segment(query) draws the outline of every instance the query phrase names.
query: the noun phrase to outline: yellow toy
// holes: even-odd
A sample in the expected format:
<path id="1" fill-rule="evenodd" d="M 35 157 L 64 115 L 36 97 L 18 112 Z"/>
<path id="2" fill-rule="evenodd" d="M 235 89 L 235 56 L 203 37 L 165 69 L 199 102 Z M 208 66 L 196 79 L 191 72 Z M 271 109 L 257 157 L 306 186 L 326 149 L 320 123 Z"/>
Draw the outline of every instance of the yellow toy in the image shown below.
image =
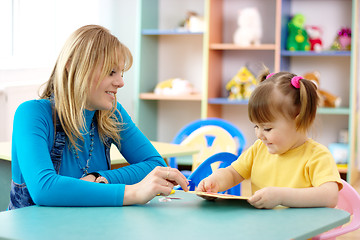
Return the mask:
<path id="1" fill-rule="evenodd" d="M 252 92 L 257 84 L 256 78 L 254 76 L 246 67 L 242 67 L 238 72 L 226 85 L 226 90 L 229 91 L 229 95 L 228 99 L 235 100 L 242 100 L 249 99 L 250 96 Z"/>

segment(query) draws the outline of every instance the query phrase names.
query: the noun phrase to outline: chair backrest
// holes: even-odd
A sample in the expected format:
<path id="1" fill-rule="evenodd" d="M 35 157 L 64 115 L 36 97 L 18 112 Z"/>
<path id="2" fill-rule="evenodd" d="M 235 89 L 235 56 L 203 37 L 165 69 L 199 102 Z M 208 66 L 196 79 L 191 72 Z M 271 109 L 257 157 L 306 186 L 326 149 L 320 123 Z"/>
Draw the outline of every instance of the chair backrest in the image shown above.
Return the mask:
<path id="1" fill-rule="evenodd" d="M 358 192 L 348 183 L 342 179 L 343 186 L 342 190 L 339 192 L 338 203 L 336 208 L 344 210 L 350 213 L 352 217 L 350 223 L 316 236 L 312 238 L 317 240 L 334 239 L 338 236 L 354 231 L 360 228 L 360 196 Z"/>
<path id="2" fill-rule="evenodd" d="M 191 180 L 190 185 L 190 190 L 194 190 L 194 187 L 198 186 L 201 180 L 207 177 L 212 174 L 213 170 L 212 165 L 217 163 L 218 168 L 224 168 L 231 165 L 231 163 L 237 159 L 238 157 L 237 155 L 227 152 L 222 152 L 214 155 L 210 157 L 200 164 L 196 170 L 194 170 L 188 178 L 188 180 Z M 222 193 L 226 193 L 239 196 L 241 195 L 241 189 L 240 184 L 239 184 L 224 192 Z"/>
<path id="3" fill-rule="evenodd" d="M 230 134 L 226 130 L 222 128 L 217 126 L 210 125 L 208 126 L 201 127 L 191 133 L 185 140 L 180 143 L 180 145 L 191 146 L 195 146 L 200 149 L 199 153 L 193 155 L 193 159 L 192 172 L 205 160 L 211 156 L 217 153 L 222 152 L 229 152 L 237 155 L 237 150 L 236 143 Z"/>
<path id="4" fill-rule="evenodd" d="M 205 119 L 197 120 L 188 124 L 181 129 L 179 131 L 171 143 L 180 144 L 192 133 L 196 130 L 205 126 L 217 126 L 222 128 L 228 132 L 232 137 L 235 142 L 236 146 L 236 155 L 239 156 L 242 152 L 244 148 L 246 143 L 245 138 L 241 131 L 237 127 L 231 123 L 225 120 L 218 118 L 209 118 Z M 169 165 L 174 168 L 178 168 L 176 158 L 169 158 Z M 211 138 L 207 138 L 208 141 Z"/>

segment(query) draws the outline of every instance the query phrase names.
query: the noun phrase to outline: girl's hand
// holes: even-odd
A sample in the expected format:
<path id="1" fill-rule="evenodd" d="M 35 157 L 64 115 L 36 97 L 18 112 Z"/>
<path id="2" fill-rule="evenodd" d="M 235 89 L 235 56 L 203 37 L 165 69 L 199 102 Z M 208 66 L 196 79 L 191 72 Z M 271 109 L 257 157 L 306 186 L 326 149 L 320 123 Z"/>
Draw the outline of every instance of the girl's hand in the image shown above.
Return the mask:
<path id="1" fill-rule="evenodd" d="M 132 185 L 125 185 L 125 191 L 124 196 L 123 205 L 144 204 L 151 200 L 158 194 L 168 196 L 175 185 L 180 185 L 184 191 L 188 191 L 188 182 L 186 178 L 178 169 L 167 167 L 157 167 L 147 175 L 143 180 L 136 184 Z"/>
<path id="2" fill-rule="evenodd" d="M 197 191 L 206 192 L 210 192 L 217 193 L 219 189 L 219 186 L 217 182 L 214 178 L 210 176 L 202 180 L 199 184 L 197 188 Z"/>
<path id="3" fill-rule="evenodd" d="M 196 190 L 197 191 L 204 192 L 208 192 L 217 193 L 219 188 L 219 187 L 215 179 L 210 176 L 202 180 L 199 184 Z M 207 200 L 215 200 L 216 198 L 217 197 L 204 196 L 198 195 L 201 197 Z"/>
<path id="4" fill-rule="evenodd" d="M 252 197 L 248 199 L 248 202 L 253 206 L 257 208 L 265 208 L 270 209 L 275 207 L 276 206 L 281 204 L 279 192 L 279 188 L 275 187 L 266 187 L 255 192 L 255 193 Z"/>

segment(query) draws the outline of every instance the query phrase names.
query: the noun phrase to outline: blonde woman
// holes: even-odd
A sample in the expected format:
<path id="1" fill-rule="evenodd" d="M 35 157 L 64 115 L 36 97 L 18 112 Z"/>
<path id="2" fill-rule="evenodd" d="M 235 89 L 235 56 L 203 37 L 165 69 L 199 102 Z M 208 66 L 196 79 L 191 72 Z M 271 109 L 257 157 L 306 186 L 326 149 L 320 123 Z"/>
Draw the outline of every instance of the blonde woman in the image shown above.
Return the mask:
<path id="1" fill-rule="evenodd" d="M 117 90 L 124 86 L 123 75 L 132 66 L 132 56 L 128 48 L 106 29 L 96 25 L 88 25 L 76 30 L 66 42 L 58 58 L 52 73 L 39 100 L 27 101 L 18 107 L 14 119 L 12 150 L 12 183 L 9 210 L 36 204 L 50 206 L 117 206 L 146 203 L 158 194 L 169 195 L 174 185 L 180 184 L 183 189 L 187 189 L 187 180 L 178 170 L 166 167 L 165 162 L 150 142 L 135 125 L 125 110 L 116 100 Z M 130 165 L 116 170 L 110 170 L 110 144 L 115 144 Z"/>

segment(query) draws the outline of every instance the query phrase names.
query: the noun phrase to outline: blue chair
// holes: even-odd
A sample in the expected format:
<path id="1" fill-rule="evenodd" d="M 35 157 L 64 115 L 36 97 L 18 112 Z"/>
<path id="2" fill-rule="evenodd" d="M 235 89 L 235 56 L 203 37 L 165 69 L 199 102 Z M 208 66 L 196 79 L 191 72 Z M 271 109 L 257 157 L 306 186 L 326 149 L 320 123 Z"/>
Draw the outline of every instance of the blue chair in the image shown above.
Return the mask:
<path id="1" fill-rule="evenodd" d="M 234 143 L 227 142 L 230 148 L 230 145 L 235 144 L 234 151 L 222 149 L 218 150 L 210 151 L 209 150 L 206 156 L 202 156 L 202 160 L 208 158 L 210 153 L 214 154 L 214 153 L 226 151 L 231 152 L 238 156 L 242 153 L 246 143 L 244 135 L 242 133 L 236 126 L 229 122 L 219 118 L 206 118 L 208 119 L 197 120 L 188 124 L 181 129 L 173 139 L 172 143 L 177 144 L 183 143 L 186 139 L 195 136 L 189 136 L 193 133 L 199 133 L 201 128 L 204 128 L 210 126 L 216 126 L 217 128 L 221 128 L 226 131 Z M 216 144 L 218 144 L 215 137 L 221 137 L 215 133 L 211 135 L 211 132 L 205 133 L 203 131 L 205 146 L 200 146 L 203 148 L 207 148 L 208 151 L 210 148 L 217 148 Z M 171 157 L 173 158 L 169 158 L 169 166 L 175 168 L 179 168 L 175 157 Z M 191 171 L 181 171 L 187 178 L 191 173 Z M 222 146 L 227 143 L 222 142 Z M 199 152 L 205 152 L 204 150 Z"/>
<path id="2" fill-rule="evenodd" d="M 207 159 L 196 168 L 187 179 L 190 180 L 190 190 L 193 191 L 195 190 L 195 187 L 197 187 L 201 180 L 207 177 L 213 173 L 212 166 L 211 166 L 213 163 L 220 162 L 220 164 L 218 168 L 225 168 L 231 165 L 231 163 L 237 159 L 238 157 L 237 155 L 227 152 L 222 152 L 216 154 L 212 156 Z M 221 193 L 225 193 L 240 196 L 241 194 L 241 184 L 239 184 L 226 191 L 225 191 Z M 182 188 L 177 186 L 176 190 L 181 190 Z"/>

